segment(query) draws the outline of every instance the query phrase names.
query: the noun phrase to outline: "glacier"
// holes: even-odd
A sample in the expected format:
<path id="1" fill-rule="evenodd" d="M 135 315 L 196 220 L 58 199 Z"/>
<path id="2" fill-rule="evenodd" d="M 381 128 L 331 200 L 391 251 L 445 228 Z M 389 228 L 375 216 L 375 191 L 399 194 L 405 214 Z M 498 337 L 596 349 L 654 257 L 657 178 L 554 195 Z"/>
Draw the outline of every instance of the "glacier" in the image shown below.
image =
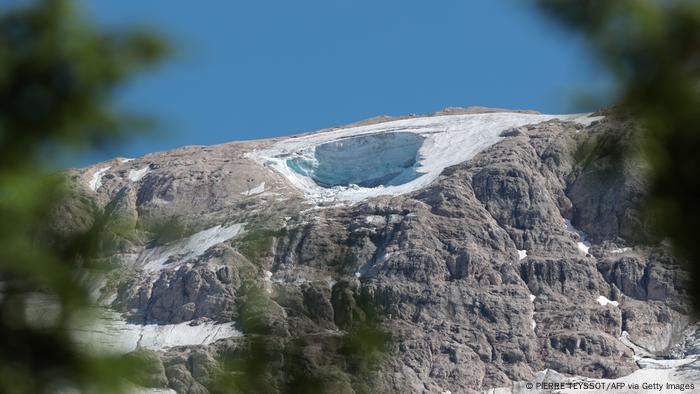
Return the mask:
<path id="1" fill-rule="evenodd" d="M 271 146 L 248 153 L 247 157 L 275 170 L 286 178 L 292 185 L 301 190 L 307 199 L 317 202 L 338 201 L 356 202 L 371 197 L 383 195 L 399 195 L 425 187 L 437 178 L 444 168 L 466 161 L 501 139 L 500 134 L 509 129 L 556 119 L 587 125 L 602 118 L 588 114 L 554 115 L 523 113 L 498 112 L 488 113 L 416 117 L 375 124 L 343 128 L 303 135 L 279 141 Z"/>
<path id="2" fill-rule="evenodd" d="M 408 182 L 422 175 L 416 171 L 418 152 L 426 137 L 414 133 L 404 132 L 393 133 L 389 132 L 350 137 L 326 143 L 310 148 L 310 152 L 288 159 L 286 164 L 300 175 L 312 178 L 319 186 L 326 187 L 355 185 L 368 188 L 384 185 L 397 185 Z"/>

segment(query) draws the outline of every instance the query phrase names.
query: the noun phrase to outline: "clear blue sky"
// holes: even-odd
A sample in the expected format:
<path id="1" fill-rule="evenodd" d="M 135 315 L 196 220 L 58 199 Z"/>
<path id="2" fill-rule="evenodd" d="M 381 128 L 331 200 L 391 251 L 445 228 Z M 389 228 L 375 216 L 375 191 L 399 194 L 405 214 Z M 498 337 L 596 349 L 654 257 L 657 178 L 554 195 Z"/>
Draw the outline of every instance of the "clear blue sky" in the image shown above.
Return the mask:
<path id="1" fill-rule="evenodd" d="M 529 109 L 557 113 L 597 109 L 575 104 L 574 96 L 581 91 L 594 91 L 607 86 L 605 75 L 589 61 L 589 55 L 579 39 L 559 29 L 527 6 L 528 1 L 508 0 L 314 0 L 242 0 L 198 2 L 179 0 L 83 0 L 84 7 L 103 25 L 120 27 L 131 24 L 153 26 L 170 36 L 179 52 L 168 64 L 134 81 L 119 94 L 119 104 L 152 114 L 162 122 L 162 136 L 139 138 L 102 152 L 72 159 L 71 165 L 83 165 L 117 156 L 134 157 L 146 153 L 186 145 L 202 145 L 281 135 L 339 125 L 381 114 L 430 113 L 449 106 L 473 105 Z"/>

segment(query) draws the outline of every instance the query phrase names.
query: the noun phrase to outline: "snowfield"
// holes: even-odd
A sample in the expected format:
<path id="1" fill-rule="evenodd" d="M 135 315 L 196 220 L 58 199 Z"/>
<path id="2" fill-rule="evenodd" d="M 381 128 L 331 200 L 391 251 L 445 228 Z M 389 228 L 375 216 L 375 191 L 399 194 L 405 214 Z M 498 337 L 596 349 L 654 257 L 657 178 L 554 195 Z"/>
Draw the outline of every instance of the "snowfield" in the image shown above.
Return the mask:
<path id="1" fill-rule="evenodd" d="M 142 348 L 154 350 L 160 350 L 171 347 L 190 345 L 203 345 L 212 343 L 220 339 L 243 335 L 230 323 L 218 324 L 210 322 L 194 325 L 189 322 L 162 325 L 154 324 L 141 325 L 128 323 L 115 312 L 106 312 L 103 316 L 87 325 L 77 324 L 73 330 L 74 340 L 87 350 L 99 353 L 107 353 L 118 354 L 127 353 Z"/>
<path id="2" fill-rule="evenodd" d="M 246 156 L 274 169 L 284 176 L 308 198 L 318 202 L 338 200 L 357 201 L 370 197 L 382 195 L 398 195 L 425 187 L 437 178 L 444 168 L 469 160 L 484 149 L 500 140 L 500 133 L 511 128 L 557 119 L 586 125 L 602 117 L 592 117 L 587 114 L 563 115 L 547 115 L 501 112 L 412 118 L 316 133 L 283 140 L 266 149 L 251 152 Z"/>

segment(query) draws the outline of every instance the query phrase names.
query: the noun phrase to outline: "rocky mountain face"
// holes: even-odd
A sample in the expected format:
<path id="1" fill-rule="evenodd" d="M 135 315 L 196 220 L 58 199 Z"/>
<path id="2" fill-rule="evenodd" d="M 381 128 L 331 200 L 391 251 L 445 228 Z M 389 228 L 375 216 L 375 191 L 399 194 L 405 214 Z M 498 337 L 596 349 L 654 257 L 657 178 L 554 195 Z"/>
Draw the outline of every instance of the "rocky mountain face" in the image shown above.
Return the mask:
<path id="1" fill-rule="evenodd" d="M 110 219 L 104 242 L 113 270 L 96 289 L 96 298 L 114 315 L 83 337 L 102 351 L 132 352 L 154 360 L 156 367 L 146 373 L 143 386 L 169 388 L 179 393 L 236 392 L 337 392 L 464 393 L 498 389 L 520 393 L 524 382 L 633 378 L 650 369 L 667 371 L 669 382 L 700 384 L 699 338 L 685 293 L 686 276 L 664 241 L 651 235 L 641 205 L 645 189 L 644 167 L 624 152 L 634 151 L 634 122 L 606 117 L 564 116 L 454 109 L 434 116 L 385 119 L 291 137 L 206 147 L 188 147 L 131 160 L 117 159 L 70 173 L 78 198 L 58 214 L 60 224 L 72 232 L 91 227 L 94 215 Z M 674 369 L 666 368 L 665 359 L 674 359 Z"/>

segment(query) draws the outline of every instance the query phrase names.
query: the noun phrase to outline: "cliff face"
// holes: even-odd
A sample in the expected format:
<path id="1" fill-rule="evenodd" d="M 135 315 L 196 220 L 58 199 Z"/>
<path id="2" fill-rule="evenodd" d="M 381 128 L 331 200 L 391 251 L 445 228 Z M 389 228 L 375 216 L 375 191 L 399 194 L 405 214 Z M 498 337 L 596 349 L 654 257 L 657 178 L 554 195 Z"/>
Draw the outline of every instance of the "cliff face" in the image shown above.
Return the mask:
<path id="1" fill-rule="evenodd" d="M 669 380 L 698 383 L 696 340 L 685 291 L 685 275 L 664 244 L 648 234 L 640 206 L 645 188 L 643 167 L 621 154 L 620 146 L 631 145 L 635 124 L 606 118 L 506 112 L 454 111 L 434 116 L 374 122 L 286 138 L 204 147 L 189 147 L 130 160 L 117 159 L 71 173 L 77 191 L 83 195 L 83 207 L 120 224 L 108 232 L 109 260 L 115 268 L 97 290 L 101 304 L 120 314 L 95 331 L 91 343 L 104 342 L 103 332 L 120 338 L 118 350 L 150 349 L 159 363 L 149 381 L 185 393 L 206 392 L 222 382 L 219 367 L 228 360 L 265 360 L 260 387 L 236 383 L 241 391 L 280 392 L 309 381 L 330 392 L 468 392 L 502 387 L 518 391 L 522 382 L 580 377 L 612 379 L 638 375 L 658 358 L 682 358 L 687 371 Z M 352 352 L 348 339 L 370 324 L 388 337 L 384 352 Z M 67 209 L 63 220 L 89 226 L 75 208 Z M 245 372 L 241 363 L 227 366 Z"/>

